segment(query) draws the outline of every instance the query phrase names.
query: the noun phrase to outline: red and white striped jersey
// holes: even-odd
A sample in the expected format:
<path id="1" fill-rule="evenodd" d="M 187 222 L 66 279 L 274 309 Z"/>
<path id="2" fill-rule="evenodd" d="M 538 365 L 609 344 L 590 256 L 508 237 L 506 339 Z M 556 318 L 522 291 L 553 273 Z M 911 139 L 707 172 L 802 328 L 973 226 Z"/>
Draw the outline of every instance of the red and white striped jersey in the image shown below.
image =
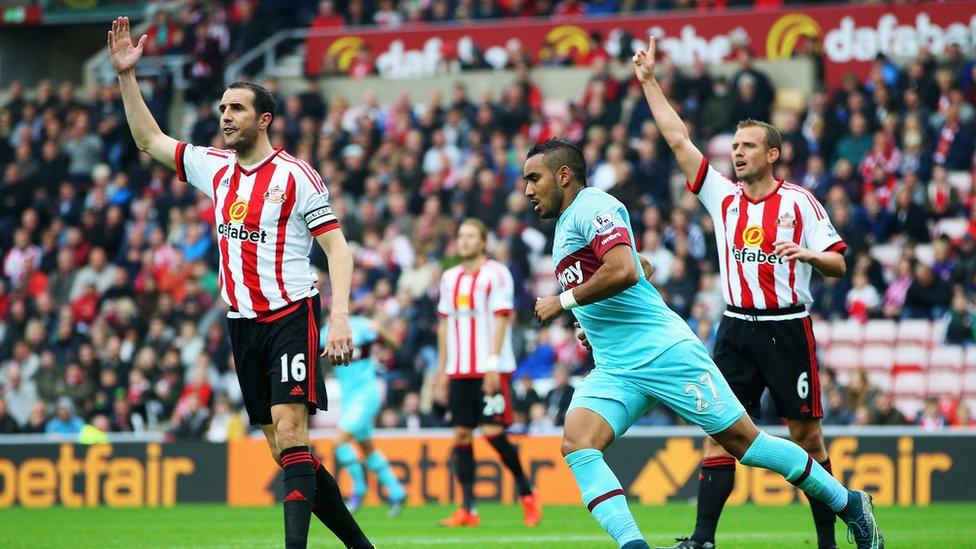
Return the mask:
<path id="1" fill-rule="evenodd" d="M 770 194 L 758 200 L 752 200 L 745 195 L 741 182 L 732 182 L 703 159 L 696 180 L 688 183 L 689 190 L 697 195 L 713 219 L 725 300 L 728 305 L 745 308 L 774 309 L 812 303 L 809 282 L 813 267 L 805 263 L 781 259 L 773 254 L 775 241 L 790 240 L 816 252 L 829 250 L 844 253 L 847 247 L 831 223 L 824 208 L 812 194 L 803 187 L 781 180 Z"/>
<path id="2" fill-rule="evenodd" d="M 447 321 L 447 341 L 445 370 L 450 378 L 482 377 L 485 360 L 491 355 L 497 324 L 495 314 L 511 314 L 514 306 L 514 285 L 512 276 L 506 266 L 489 258 L 478 270 L 468 272 L 460 265 L 451 268 L 444 272 L 440 282 L 440 299 L 438 305 L 438 315 Z M 511 322 L 507 326 L 499 361 L 499 372 L 506 373 L 514 371 L 516 366 L 512 345 Z"/>
<path id="3" fill-rule="evenodd" d="M 340 226 L 329 205 L 328 192 L 320 176 L 306 163 L 279 149 L 255 166 L 240 166 L 233 151 L 192 145 L 180 142 L 176 150 L 176 168 L 179 179 L 188 182 L 209 196 L 214 202 L 220 263 L 219 276 L 221 295 L 232 309 L 231 316 L 250 318 L 265 317 L 318 292 L 314 288 L 317 278 L 311 269 L 308 257 L 314 237 Z"/>

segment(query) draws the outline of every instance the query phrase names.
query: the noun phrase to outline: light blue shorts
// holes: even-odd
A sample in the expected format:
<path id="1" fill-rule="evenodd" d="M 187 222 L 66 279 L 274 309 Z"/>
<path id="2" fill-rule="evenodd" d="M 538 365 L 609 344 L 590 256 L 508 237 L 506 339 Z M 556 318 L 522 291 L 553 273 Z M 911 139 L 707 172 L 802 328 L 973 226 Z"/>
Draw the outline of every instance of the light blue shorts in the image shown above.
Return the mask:
<path id="1" fill-rule="evenodd" d="M 586 376 L 575 390 L 569 409 L 580 408 L 590 409 L 605 418 L 618 437 L 628 430 L 648 409 L 659 401 L 678 414 L 687 422 L 700 426 L 708 434 L 718 433 L 728 428 L 746 412 L 703 345 L 697 341 L 686 340 L 673 345 L 649 363 L 633 369 L 605 368 L 597 367 Z"/>
<path id="2" fill-rule="evenodd" d="M 379 393 L 374 386 L 356 391 L 343 392 L 342 408 L 338 425 L 341 430 L 347 432 L 357 441 L 372 439 L 375 420 L 380 411 L 381 401 Z"/>

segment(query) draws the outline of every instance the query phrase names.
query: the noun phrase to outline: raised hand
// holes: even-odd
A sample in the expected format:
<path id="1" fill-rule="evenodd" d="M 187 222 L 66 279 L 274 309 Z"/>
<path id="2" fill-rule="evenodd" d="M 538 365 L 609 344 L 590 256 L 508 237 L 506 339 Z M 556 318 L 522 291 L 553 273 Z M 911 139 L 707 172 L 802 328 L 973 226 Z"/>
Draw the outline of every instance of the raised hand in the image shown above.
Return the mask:
<path id="1" fill-rule="evenodd" d="M 112 28 L 108 33 L 108 44 L 111 61 L 118 74 L 134 69 L 142 55 L 144 46 L 148 38 L 147 35 L 142 35 L 137 44 L 133 43 L 130 33 L 130 25 L 128 17 L 119 17 L 112 21 Z"/>
<path id="2" fill-rule="evenodd" d="M 653 36 L 649 38 L 647 50 L 642 49 L 635 53 L 632 59 L 635 67 L 635 73 L 638 79 L 642 84 L 653 79 L 654 75 L 654 67 L 656 52 L 656 40 Z"/>

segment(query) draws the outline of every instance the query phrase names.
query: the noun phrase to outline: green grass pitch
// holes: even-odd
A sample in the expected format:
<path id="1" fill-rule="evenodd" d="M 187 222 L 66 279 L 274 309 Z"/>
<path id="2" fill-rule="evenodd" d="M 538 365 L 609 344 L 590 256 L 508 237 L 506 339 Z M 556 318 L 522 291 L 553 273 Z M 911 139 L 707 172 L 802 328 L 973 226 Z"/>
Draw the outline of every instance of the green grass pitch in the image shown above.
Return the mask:
<path id="1" fill-rule="evenodd" d="M 230 508 L 220 505 L 185 505 L 168 509 L 38 509 L 12 508 L 0 510 L 0 548 L 64 548 L 99 547 L 178 548 L 270 548 L 283 546 L 281 508 Z M 608 548 L 616 547 L 581 506 L 547 506 L 542 526 L 532 529 L 521 526 L 519 507 L 483 504 L 479 508 L 483 520 L 480 528 L 444 529 L 435 524 L 452 509 L 442 506 L 410 507 L 398 519 L 388 519 L 383 508 L 364 508 L 356 517 L 379 549 L 421 547 L 478 549 L 487 547 Z M 912 508 L 884 507 L 876 511 L 890 548 L 976 548 L 976 504 L 936 504 Z M 725 509 L 716 544 L 724 549 L 747 548 L 816 548 L 810 512 L 802 506 L 774 507 L 740 506 Z M 690 505 L 675 504 L 664 506 L 632 506 L 640 526 L 651 545 L 669 543 L 673 537 L 688 533 L 694 524 L 695 508 Z M 324 548 L 341 547 L 330 534 L 313 516 L 309 547 Z M 838 526 L 839 547 L 846 547 L 846 532 Z"/>

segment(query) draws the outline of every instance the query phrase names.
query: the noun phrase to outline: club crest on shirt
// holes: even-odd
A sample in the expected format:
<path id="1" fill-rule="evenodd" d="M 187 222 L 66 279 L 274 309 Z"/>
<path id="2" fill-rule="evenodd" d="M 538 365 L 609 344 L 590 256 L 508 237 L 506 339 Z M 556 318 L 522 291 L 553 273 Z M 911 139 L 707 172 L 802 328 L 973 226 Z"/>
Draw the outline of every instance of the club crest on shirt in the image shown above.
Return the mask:
<path id="1" fill-rule="evenodd" d="M 614 225 L 612 217 L 610 213 L 604 213 L 596 216 L 592 221 L 592 222 L 596 229 L 596 234 L 601 235 L 606 235 L 613 231 Z"/>
<path id="2" fill-rule="evenodd" d="M 788 213 L 785 213 L 777 219 L 777 227 L 782 228 L 790 229 L 796 227 L 796 220 L 792 214 Z"/>
<path id="3" fill-rule="evenodd" d="M 269 189 L 263 196 L 263 200 L 268 203 L 276 204 L 280 204 L 284 203 L 285 199 L 285 194 L 283 190 L 277 185 L 273 186 L 275 187 Z"/>

